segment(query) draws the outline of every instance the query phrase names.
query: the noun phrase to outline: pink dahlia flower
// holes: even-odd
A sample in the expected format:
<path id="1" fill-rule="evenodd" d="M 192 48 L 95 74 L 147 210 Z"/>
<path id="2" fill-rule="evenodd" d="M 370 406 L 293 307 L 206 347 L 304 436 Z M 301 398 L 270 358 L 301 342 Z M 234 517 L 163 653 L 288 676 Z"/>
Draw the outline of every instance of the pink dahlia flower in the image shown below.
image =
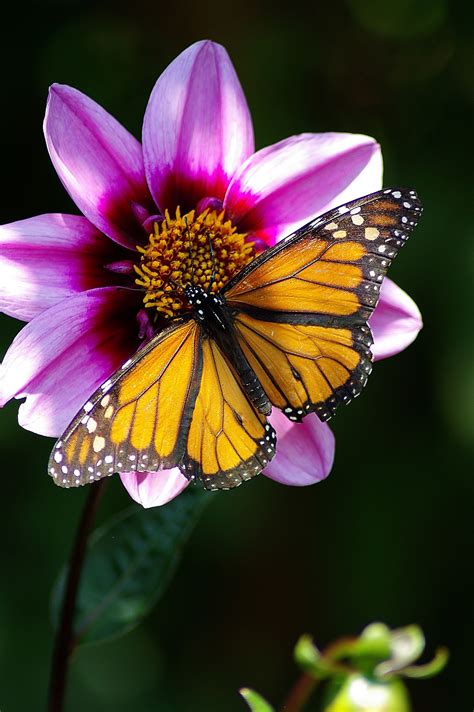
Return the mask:
<path id="1" fill-rule="evenodd" d="M 209 40 L 193 44 L 171 63 L 154 86 L 144 117 L 142 145 L 99 105 L 74 88 L 54 84 L 50 90 L 44 126 L 47 147 L 58 176 L 83 215 L 47 214 L 0 226 L 0 310 L 27 323 L 12 343 L 2 364 L 0 378 L 0 406 L 13 398 L 25 398 L 19 409 L 20 425 L 42 435 L 58 437 L 93 391 L 138 349 L 150 331 L 135 267 L 151 234 L 167 210 L 169 216 L 194 210 L 197 215 L 208 209 L 223 213 L 243 239 L 259 251 L 328 209 L 382 188 L 382 159 L 379 145 L 368 136 L 339 133 L 307 134 L 290 137 L 255 153 L 251 117 L 240 83 L 225 49 Z M 334 437 L 329 427 L 312 414 L 301 424 L 293 424 L 275 409 L 270 419 L 278 434 L 278 452 L 263 474 L 287 485 L 310 485 L 328 476 L 334 458 Z M 392 355 L 407 347 L 421 328 L 421 316 L 414 302 L 391 281 L 385 280 L 379 304 L 372 318 L 376 359 Z M 189 483 L 177 469 L 155 473 L 121 473 L 121 478 L 130 495 L 145 507 L 163 504 L 178 494 Z"/>

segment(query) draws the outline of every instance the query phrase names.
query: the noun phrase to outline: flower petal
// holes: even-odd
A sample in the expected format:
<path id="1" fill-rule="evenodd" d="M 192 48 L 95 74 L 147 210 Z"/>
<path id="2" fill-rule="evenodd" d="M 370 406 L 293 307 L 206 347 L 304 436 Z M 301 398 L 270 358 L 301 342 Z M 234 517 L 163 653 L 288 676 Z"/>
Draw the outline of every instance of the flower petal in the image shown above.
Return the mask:
<path id="1" fill-rule="evenodd" d="M 111 238 L 124 246 L 133 248 L 144 238 L 136 205 L 143 206 L 152 212 L 152 205 L 145 179 L 141 145 L 126 129 L 99 105 L 77 90 L 67 86 L 54 84 L 50 89 L 44 124 L 44 132 L 51 159 L 61 180 L 78 207 L 93 224 Z"/>
<path id="2" fill-rule="evenodd" d="M 103 265 L 119 258 L 121 254 L 117 246 L 103 235 L 85 217 L 60 214 L 46 214 L 0 226 L 0 311 L 16 318 L 28 321 L 60 301 L 76 293 L 97 287 L 111 284 L 118 279 L 109 271 L 104 269 Z"/>
<path id="3" fill-rule="evenodd" d="M 224 200 L 224 206 L 233 222 L 238 225 L 239 231 L 250 232 L 271 245 L 321 213 L 346 202 L 379 189 L 382 184 L 382 162 L 380 148 L 374 139 L 363 135 L 336 133 L 323 133 L 294 136 L 259 151 L 249 158 L 233 178 Z"/>
<path id="4" fill-rule="evenodd" d="M 379 360 L 397 354 L 414 341 L 422 327 L 422 316 L 415 302 L 399 287 L 391 279 L 385 278 L 382 285 L 379 302 L 369 322 L 374 338 L 374 343 L 372 350 L 375 360 Z"/>
<path id="5" fill-rule="evenodd" d="M 274 409 L 269 419 L 277 433 L 277 450 L 274 458 L 265 469 L 264 474 L 269 477 L 283 484 L 297 486 L 304 486 L 314 484 L 326 478 L 330 472 L 333 464 L 335 451 L 335 437 L 327 424 L 322 422 L 313 414 L 308 415 L 302 423 L 293 423 L 286 418 L 281 411 Z"/>
<path id="6" fill-rule="evenodd" d="M 145 115 L 143 130 L 143 148 L 147 178 L 153 197 L 162 210 L 173 210 L 178 204 L 184 209 L 192 209 L 201 198 L 210 197 L 222 199 L 230 179 L 237 168 L 254 150 L 252 125 L 248 107 L 240 84 L 227 52 L 221 45 L 208 41 L 202 41 L 194 44 L 179 55 L 160 76 L 152 92 Z"/>
<path id="7" fill-rule="evenodd" d="M 169 470 L 163 470 L 159 472 L 150 472 L 140 473 L 134 472 L 122 473 L 120 476 L 123 484 L 131 497 L 145 508 L 149 508 L 163 505 L 173 499 L 183 491 L 189 485 L 189 480 L 180 472 L 178 468 L 174 468 Z"/>
<path id="8" fill-rule="evenodd" d="M 0 368 L 0 407 L 14 397 L 27 399 L 19 408 L 19 423 L 27 429 L 46 436 L 59 436 L 92 392 L 128 359 L 138 347 L 136 313 L 138 304 L 132 290 L 116 287 L 104 287 L 70 297 L 42 313 L 25 326 L 13 341 Z"/>

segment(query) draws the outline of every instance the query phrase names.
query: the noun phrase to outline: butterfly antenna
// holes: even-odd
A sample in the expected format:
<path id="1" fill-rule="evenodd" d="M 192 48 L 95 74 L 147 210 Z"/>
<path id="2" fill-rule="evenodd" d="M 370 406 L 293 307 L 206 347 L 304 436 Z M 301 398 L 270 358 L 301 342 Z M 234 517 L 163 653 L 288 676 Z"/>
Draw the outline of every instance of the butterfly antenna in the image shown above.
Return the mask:
<path id="1" fill-rule="evenodd" d="M 189 252 L 191 263 L 191 276 L 192 284 L 196 283 L 195 282 L 194 265 L 194 256 L 192 246 L 192 242 L 188 223 L 187 216 L 184 216 L 185 223 L 186 225 L 186 229 L 188 240 Z"/>
<path id="2" fill-rule="evenodd" d="M 208 233 L 209 248 L 212 262 L 212 270 L 211 277 L 209 283 L 208 289 L 208 293 L 211 293 L 212 287 L 215 282 L 216 276 L 216 265 L 215 254 L 210 233 Z"/>

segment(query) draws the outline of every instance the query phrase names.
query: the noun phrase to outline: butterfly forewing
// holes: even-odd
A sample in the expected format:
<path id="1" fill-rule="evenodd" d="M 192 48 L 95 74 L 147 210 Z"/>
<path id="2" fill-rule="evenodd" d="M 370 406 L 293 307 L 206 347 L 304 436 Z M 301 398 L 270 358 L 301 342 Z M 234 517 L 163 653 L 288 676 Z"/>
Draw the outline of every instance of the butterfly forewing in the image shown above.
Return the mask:
<path id="1" fill-rule="evenodd" d="M 381 283 L 392 261 L 416 224 L 421 207 L 414 191 L 391 190 L 377 193 L 344 205 L 313 221 L 269 250 L 263 253 L 223 289 L 228 305 L 258 314 L 261 309 L 267 312 L 262 318 L 296 322 L 301 314 L 301 323 L 330 324 L 355 324 L 354 315 L 358 316 L 358 324 L 367 321 L 378 300 Z"/>
<path id="2" fill-rule="evenodd" d="M 82 485 L 117 472 L 140 471 L 155 471 L 175 466 L 184 452 L 186 436 L 196 396 L 201 366 L 201 330 L 194 320 L 188 320 L 171 328 L 155 337 L 111 378 L 99 388 L 76 417 L 54 448 L 50 458 L 49 471 L 59 485 L 66 487 Z"/>
<path id="3" fill-rule="evenodd" d="M 363 389 L 371 370 L 371 332 L 367 323 L 378 301 L 382 282 L 389 266 L 415 226 L 422 207 L 414 192 L 391 188 L 341 206 L 312 222 L 264 253 L 223 289 L 227 303 L 233 310 L 241 346 L 273 405 L 279 407 L 291 420 L 299 420 L 314 410 L 323 421 L 329 419 L 339 404 L 348 402 Z"/>

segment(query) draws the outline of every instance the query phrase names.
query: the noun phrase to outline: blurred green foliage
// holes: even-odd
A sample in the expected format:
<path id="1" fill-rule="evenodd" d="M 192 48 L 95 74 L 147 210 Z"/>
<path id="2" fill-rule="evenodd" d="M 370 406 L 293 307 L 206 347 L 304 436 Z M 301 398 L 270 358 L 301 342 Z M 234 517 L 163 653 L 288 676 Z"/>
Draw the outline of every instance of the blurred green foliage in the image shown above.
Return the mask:
<path id="1" fill-rule="evenodd" d="M 189 538 L 204 509 L 212 500 L 203 489 L 189 488 L 164 507 L 156 507 L 149 510 L 134 505 L 124 510 L 93 532 L 89 540 L 76 602 L 73 629 L 73 638 L 76 646 L 103 643 L 122 636 L 137 626 L 162 596 L 173 577 Z M 53 591 L 51 613 L 55 629 L 58 629 L 65 593 L 66 567 L 61 571 Z"/>
<path id="2" fill-rule="evenodd" d="M 275 2 L 188 3 L 183 0 L 162 4 L 148 0 L 48 0 L 5 5 L 2 20 L 2 185 L 1 223 L 46 211 L 76 211 L 49 164 L 41 128 L 48 83 L 66 82 L 93 96 L 139 137 L 144 108 L 157 75 L 184 47 L 207 36 L 228 47 L 253 112 L 258 148 L 300 131 L 346 131 L 372 134 L 383 144 L 386 183 L 415 186 L 426 205 L 422 222 L 390 273 L 415 298 L 424 315 L 425 327 L 415 344 L 399 357 L 377 364 L 365 394 L 333 420 L 339 446 L 333 473 L 326 482 L 311 488 L 291 489 L 262 478 L 214 499 L 191 538 L 176 577 L 152 616 L 127 638 L 78 651 L 70 677 L 69 711 L 126 712 L 243 712 L 245 704 L 236 691 L 246 685 L 274 700 L 282 700 L 297 674 L 289 655 L 301 630 L 311 630 L 322 645 L 340 635 L 360 630 L 369 620 L 381 619 L 395 627 L 410 620 L 421 624 L 431 644 L 442 640 L 453 654 L 446 672 L 428 683 L 409 686 L 417 712 L 471 709 L 471 657 L 466 631 L 473 591 L 468 587 L 474 420 L 474 372 L 472 314 L 474 255 L 472 208 L 474 6 L 468 1 L 429 0 L 345 1 L 306 4 Z M 0 412 L 4 485 L 0 543 L 3 584 L 0 591 L 0 707 L 11 712 L 42 709 L 53 636 L 48 618 L 50 587 L 68 552 L 85 492 L 55 489 L 45 471 L 50 441 L 22 430 L 16 423 L 16 404 Z M 118 480 L 111 483 L 101 508 L 100 521 L 130 504 Z M 20 325 L 4 316 L 0 321 L 4 351 Z"/>

